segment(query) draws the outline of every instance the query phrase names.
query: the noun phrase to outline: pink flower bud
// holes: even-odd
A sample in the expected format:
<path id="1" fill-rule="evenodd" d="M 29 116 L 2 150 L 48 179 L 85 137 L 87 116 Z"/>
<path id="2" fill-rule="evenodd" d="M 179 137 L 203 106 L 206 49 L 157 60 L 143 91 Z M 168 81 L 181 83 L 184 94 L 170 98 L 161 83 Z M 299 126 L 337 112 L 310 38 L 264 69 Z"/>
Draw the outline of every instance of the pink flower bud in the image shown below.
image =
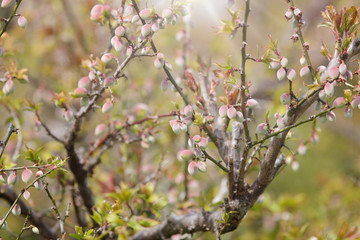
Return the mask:
<path id="1" fill-rule="evenodd" d="M 104 5 L 98 4 L 94 6 L 91 10 L 90 15 L 90 19 L 93 21 L 99 20 L 101 17 L 105 9 L 104 10 Z"/>
<path id="2" fill-rule="evenodd" d="M 319 93 L 319 99 L 323 101 L 327 100 L 326 99 L 326 94 L 324 90 L 321 90 Z"/>
<path id="3" fill-rule="evenodd" d="M 205 162 L 201 161 L 198 161 L 197 164 L 198 170 L 201 172 L 207 172 L 207 164 L 206 166 Z"/>
<path id="4" fill-rule="evenodd" d="M 202 148 L 202 150 L 206 149 L 207 145 L 208 147 L 208 139 L 204 137 L 201 137 L 201 140 L 198 144 L 201 150 Z"/>
<path id="5" fill-rule="evenodd" d="M 106 124 L 101 124 L 97 125 L 94 132 L 95 136 L 99 136 L 103 134 L 104 134 L 107 129 L 107 128 Z"/>
<path id="6" fill-rule="evenodd" d="M 336 116 L 334 112 L 332 111 L 326 113 L 326 118 L 329 122 L 333 122 L 336 121 Z"/>
<path id="7" fill-rule="evenodd" d="M 169 62 L 165 61 L 164 65 L 166 69 L 171 71 L 172 69 L 173 71 L 173 68 L 171 64 Z"/>
<path id="8" fill-rule="evenodd" d="M 72 94 L 71 92 L 71 96 L 74 98 L 78 98 L 85 97 L 87 96 L 87 90 L 84 88 L 76 88 Z"/>
<path id="9" fill-rule="evenodd" d="M 267 131 L 267 124 L 265 123 L 260 123 L 256 128 L 256 133 L 262 135 L 266 133 Z"/>
<path id="10" fill-rule="evenodd" d="M 81 88 L 89 89 L 90 85 L 90 80 L 88 76 L 84 76 L 86 77 L 82 77 L 78 82 L 78 87 Z"/>
<path id="11" fill-rule="evenodd" d="M 23 16 L 21 16 L 23 15 L 19 16 L 18 20 L 18 24 L 21 28 L 25 28 L 27 25 L 27 19 Z"/>
<path id="12" fill-rule="evenodd" d="M 135 24 L 139 22 L 140 19 L 138 15 L 134 15 L 132 18 L 131 23 Z"/>
<path id="13" fill-rule="evenodd" d="M 328 71 L 328 75 L 331 79 L 335 79 L 339 77 L 339 72 L 340 74 L 339 68 L 338 66 L 335 66 L 331 67 Z"/>
<path id="14" fill-rule="evenodd" d="M 0 229 L 1 230 L 6 230 L 7 228 L 7 223 L 6 220 Z M 5 220 L 1 219 L 0 219 L 0 224 Z"/>
<path id="15" fill-rule="evenodd" d="M 20 204 L 15 204 L 15 205 L 12 210 L 13 215 L 17 216 L 21 215 L 21 209 L 19 205 Z"/>
<path id="16" fill-rule="evenodd" d="M 179 134 L 181 130 L 180 127 L 179 121 L 177 120 L 170 120 L 169 122 L 172 129 L 175 134 Z"/>
<path id="17" fill-rule="evenodd" d="M 125 15 L 131 16 L 134 12 L 134 8 L 132 4 L 129 4 L 125 9 Z"/>
<path id="18" fill-rule="evenodd" d="M 141 34 L 145 37 L 147 37 L 150 33 L 151 35 L 151 26 L 150 24 L 146 24 L 142 26 L 141 30 Z"/>
<path id="19" fill-rule="evenodd" d="M 322 73 L 326 70 L 326 67 L 322 65 L 320 66 L 316 69 L 317 72 Z"/>
<path id="20" fill-rule="evenodd" d="M 116 51 L 118 52 L 122 50 L 124 46 L 121 41 L 117 36 L 115 36 L 111 38 L 111 44 L 115 50 Z"/>
<path id="21" fill-rule="evenodd" d="M 191 176 L 195 176 L 198 172 L 198 166 L 196 162 L 195 161 L 191 161 L 188 166 L 188 171 Z"/>
<path id="22" fill-rule="evenodd" d="M 33 233 L 40 235 L 39 234 L 39 229 L 36 227 L 32 227 L 31 229 Z"/>
<path id="23" fill-rule="evenodd" d="M 274 62 L 270 62 L 269 67 L 271 69 L 275 70 L 279 69 L 280 65 L 280 63 L 278 62 L 272 61 Z"/>
<path id="24" fill-rule="evenodd" d="M 96 77 L 95 73 L 93 71 L 89 71 L 89 72 L 88 76 L 90 80 L 94 80 Z"/>
<path id="25" fill-rule="evenodd" d="M 23 195 L 26 200 L 29 200 L 30 198 L 30 192 L 26 190 L 25 189 Z"/>
<path id="26" fill-rule="evenodd" d="M 284 126 L 284 124 L 282 116 L 278 113 L 277 113 L 274 115 L 276 119 L 276 123 L 279 129 L 282 129 Z"/>
<path id="27" fill-rule="evenodd" d="M 345 75 L 347 71 L 347 67 L 345 63 L 341 63 L 339 67 L 339 71 L 341 75 Z"/>
<path id="28" fill-rule="evenodd" d="M 120 26 L 116 28 L 114 33 L 115 33 L 116 36 L 121 37 L 122 37 L 126 36 L 127 32 L 127 28 L 123 26 Z"/>
<path id="29" fill-rule="evenodd" d="M 3 0 L 1 4 L 2 9 L 3 8 L 6 8 L 12 5 L 13 1 L 14 0 Z"/>
<path id="30" fill-rule="evenodd" d="M 147 20 L 151 19 L 154 15 L 154 11 L 153 9 L 145 8 L 147 9 L 143 9 L 142 12 L 141 10 L 139 14 L 142 19 Z"/>
<path id="31" fill-rule="evenodd" d="M 176 40 L 179 41 L 179 42 L 184 40 L 185 38 L 185 31 L 183 30 L 181 30 L 177 32 L 176 36 Z"/>
<path id="32" fill-rule="evenodd" d="M 333 106 L 337 108 L 340 108 L 345 106 L 346 102 L 344 98 L 345 97 L 340 97 L 336 98 L 333 102 Z"/>
<path id="33" fill-rule="evenodd" d="M 191 150 L 182 150 L 178 152 L 178 160 L 182 160 L 187 161 L 193 159 L 194 155 L 193 151 Z"/>
<path id="34" fill-rule="evenodd" d="M 168 20 L 172 20 L 173 16 L 173 10 L 170 8 L 165 8 L 162 12 L 162 17 Z"/>
<path id="35" fill-rule="evenodd" d="M 351 119 L 353 114 L 353 112 L 351 108 L 347 107 L 344 109 L 344 114 L 345 118 Z"/>
<path id="36" fill-rule="evenodd" d="M 235 108 L 233 107 L 231 107 L 227 109 L 227 115 L 229 119 L 232 119 L 236 117 L 236 112 L 237 112 Z"/>
<path id="37" fill-rule="evenodd" d="M 299 8 L 295 8 L 294 11 L 294 15 L 297 17 L 301 17 L 302 13 L 300 9 Z"/>
<path id="38" fill-rule="evenodd" d="M 226 117 L 227 116 L 227 112 L 228 108 L 226 105 L 222 105 L 219 109 L 219 116 L 222 117 Z"/>
<path id="39" fill-rule="evenodd" d="M 277 76 L 278 80 L 281 80 L 285 78 L 286 74 L 286 72 L 284 68 L 282 66 L 277 72 Z"/>
<path id="40" fill-rule="evenodd" d="M 282 57 L 280 61 L 281 66 L 285 68 L 286 67 L 288 63 L 288 59 L 286 57 Z"/>
<path id="41" fill-rule="evenodd" d="M 154 63 L 155 68 L 160 69 L 164 66 L 164 60 L 163 59 L 155 58 Z"/>
<path id="42" fill-rule="evenodd" d="M 285 13 L 285 17 L 288 21 L 289 20 L 293 17 L 293 14 L 291 10 L 289 8 Z"/>
<path id="43" fill-rule="evenodd" d="M 356 108 L 360 103 L 360 96 L 359 95 L 355 95 L 352 100 L 351 102 L 351 106 L 352 108 Z"/>
<path id="44" fill-rule="evenodd" d="M 325 93 L 328 97 L 332 97 L 334 94 L 334 86 L 330 83 L 328 81 L 325 85 L 324 89 Z"/>
<path id="45" fill-rule="evenodd" d="M 16 184 L 17 180 L 18 180 L 18 176 L 16 171 L 13 171 L 9 176 L 7 180 L 7 184 L 12 184 L 12 185 Z"/>
<path id="46" fill-rule="evenodd" d="M 39 180 L 34 183 L 34 187 L 38 190 L 42 190 L 43 188 L 43 183 Z"/>
<path id="47" fill-rule="evenodd" d="M 13 93 L 15 88 L 14 85 L 13 81 L 10 79 L 6 81 L 5 85 L 4 85 L 2 90 L 4 95 L 7 96 Z"/>
<path id="48" fill-rule="evenodd" d="M 296 77 L 296 71 L 293 69 L 289 69 L 288 68 L 287 75 L 288 80 L 293 81 Z"/>
<path id="49" fill-rule="evenodd" d="M 260 104 L 254 99 L 248 99 L 246 105 L 248 107 L 251 109 L 257 108 L 256 107 Z"/>
<path id="50" fill-rule="evenodd" d="M 34 127 L 36 132 L 39 132 L 41 128 L 41 123 L 37 117 L 35 120 Z"/>
<path id="51" fill-rule="evenodd" d="M 102 112 L 104 113 L 106 113 L 110 112 L 113 107 L 113 105 L 111 101 L 109 101 L 105 103 L 104 104 L 102 108 Z"/>
<path id="52" fill-rule="evenodd" d="M 32 180 L 33 176 L 33 174 L 31 170 L 29 170 L 26 166 L 25 169 L 22 173 L 22 176 L 21 177 L 23 182 L 26 183 L 30 182 Z"/>
<path id="53" fill-rule="evenodd" d="M 115 82 L 115 78 L 111 76 L 107 77 L 106 77 L 104 81 L 104 85 L 105 87 L 109 87 L 113 86 Z"/>
<path id="54" fill-rule="evenodd" d="M 243 122 L 245 120 L 243 115 L 242 112 L 238 111 L 236 113 L 236 120 L 240 122 Z"/>
<path id="55" fill-rule="evenodd" d="M 201 140 L 201 136 L 200 135 L 197 135 L 193 136 L 192 140 L 196 143 L 199 143 Z"/>
<path id="56" fill-rule="evenodd" d="M 187 116 L 192 116 L 193 109 L 191 105 L 188 105 L 184 107 L 184 115 Z"/>
<path id="57" fill-rule="evenodd" d="M 282 94 L 280 98 L 281 104 L 286 105 L 290 103 L 291 97 L 290 93 L 286 93 Z"/>
<path id="58" fill-rule="evenodd" d="M 300 73 L 300 77 L 302 77 L 308 75 L 310 72 L 309 66 L 303 66 L 305 67 L 301 68 Z"/>
<path id="59" fill-rule="evenodd" d="M 303 142 L 304 141 L 300 141 L 300 143 L 297 150 L 300 155 L 302 155 L 306 154 L 306 151 L 307 149 Z"/>
<path id="60" fill-rule="evenodd" d="M 115 56 L 109 53 L 104 53 L 106 54 L 102 55 L 101 60 L 102 62 L 107 63 L 111 61 L 111 60 L 115 58 Z"/>
<path id="61" fill-rule="evenodd" d="M 306 63 L 306 59 L 305 56 L 302 56 L 300 59 L 300 63 L 303 67 Z"/>
<path id="62" fill-rule="evenodd" d="M 157 21 L 155 22 L 151 25 L 151 29 L 153 33 L 154 31 L 154 33 L 159 31 L 160 29 L 159 23 Z"/>
<path id="63" fill-rule="evenodd" d="M 36 178 L 40 176 L 43 176 L 44 172 L 43 174 L 43 171 L 39 170 L 40 171 L 37 171 L 35 176 Z"/>
<path id="64" fill-rule="evenodd" d="M 349 80 L 352 80 L 353 79 L 353 75 L 351 71 L 347 70 L 345 75 L 347 76 L 345 77 Z"/>
<path id="65" fill-rule="evenodd" d="M 8 177 L 6 173 L 4 172 L 0 172 L 0 182 L 6 184 L 7 183 L 7 179 Z"/>
<path id="66" fill-rule="evenodd" d="M 300 166 L 299 167 L 299 163 L 297 161 L 293 161 L 291 164 L 291 167 L 293 171 L 298 171 Z"/>

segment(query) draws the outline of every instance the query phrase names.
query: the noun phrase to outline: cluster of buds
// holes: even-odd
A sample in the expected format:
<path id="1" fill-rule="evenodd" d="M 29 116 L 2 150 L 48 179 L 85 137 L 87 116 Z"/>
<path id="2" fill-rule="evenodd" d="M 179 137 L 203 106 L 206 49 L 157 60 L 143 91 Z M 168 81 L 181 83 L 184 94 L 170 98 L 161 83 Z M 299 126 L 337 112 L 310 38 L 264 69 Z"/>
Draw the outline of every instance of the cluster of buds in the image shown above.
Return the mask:
<path id="1" fill-rule="evenodd" d="M 270 62 L 269 67 L 270 69 L 277 70 L 277 79 L 279 80 L 283 80 L 286 76 L 289 81 L 293 81 L 296 77 L 296 72 L 295 70 L 291 68 L 287 68 L 288 63 L 288 59 L 286 57 L 282 57 L 278 59 L 274 59 L 272 60 L 274 61 Z"/>
<path id="2" fill-rule="evenodd" d="M 241 111 L 237 111 L 235 107 L 234 106 L 230 106 L 224 105 L 219 108 L 219 116 L 223 118 L 227 118 L 236 120 L 237 121 L 242 122 L 245 120 Z M 255 107 L 255 104 L 257 107 L 257 101 L 253 99 L 249 99 L 248 102 L 249 103 L 248 107 L 251 108 Z M 256 103 L 254 102 L 251 101 L 256 101 Z"/>
<path id="3" fill-rule="evenodd" d="M 202 151 L 205 150 L 208 144 L 208 139 L 199 135 L 196 135 L 191 138 L 189 138 L 188 143 L 190 148 L 192 148 L 191 150 L 189 149 L 182 150 L 178 152 L 178 159 L 181 160 L 186 161 L 190 161 L 188 165 L 188 170 L 189 174 L 193 176 L 197 174 L 199 170 L 201 172 L 205 172 L 207 171 L 207 167 L 204 161 L 202 161 L 203 153 Z"/>

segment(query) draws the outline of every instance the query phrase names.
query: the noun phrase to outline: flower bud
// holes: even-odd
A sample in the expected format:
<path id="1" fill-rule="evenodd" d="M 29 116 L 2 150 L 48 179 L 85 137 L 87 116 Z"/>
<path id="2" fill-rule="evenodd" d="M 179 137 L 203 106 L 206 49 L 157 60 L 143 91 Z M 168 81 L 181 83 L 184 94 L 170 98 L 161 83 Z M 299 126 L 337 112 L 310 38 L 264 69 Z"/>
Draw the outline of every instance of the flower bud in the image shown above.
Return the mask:
<path id="1" fill-rule="evenodd" d="M 105 87 L 109 87 L 113 86 L 115 82 L 115 78 L 111 76 L 107 77 L 104 79 L 104 85 Z"/>
<path id="2" fill-rule="evenodd" d="M 81 88 L 89 89 L 90 85 L 90 80 L 88 76 L 84 76 L 86 77 L 82 77 L 78 82 L 78 87 Z"/>
<path id="3" fill-rule="evenodd" d="M 280 100 L 282 105 L 286 105 L 290 103 L 291 97 L 290 93 L 285 93 L 281 95 Z"/>
<path id="4" fill-rule="evenodd" d="M 23 195 L 26 200 L 29 200 L 30 198 L 30 192 L 26 190 L 25 189 Z"/>
<path id="5" fill-rule="evenodd" d="M 326 113 L 326 118 L 329 122 L 333 122 L 336 121 L 336 116 L 334 112 L 332 111 Z"/>
<path id="6" fill-rule="evenodd" d="M 299 163 L 297 161 L 293 161 L 291 164 L 291 167 L 293 171 L 298 171 L 299 169 Z"/>
<path id="7" fill-rule="evenodd" d="M 39 229 L 36 227 L 32 227 L 31 229 L 33 233 L 38 234 L 39 234 Z"/>
<path id="8" fill-rule="evenodd" d="M 176 36 L 176 40 L 179 42 L 184 40 L 185 38 L 185 31 L 183 30 L 181 30 L 177 32 Z"/>
<path id="9" fill-rule="evenodd" d="M 246 103 L 246 106 L 250 108 L 250 109 L 254 109 L 260 104 L 254 99 L 248 99 Z"/>
<path id="10" fill-rule="evenodd" d="M 359 95 L 355 95 L 352 100 L 351 103 L 350 102 L 352 108 L 356 108 L 360 103 L 360 96 Z"/>
<path id="11" fill-rule="evenodd" d="M 4 172 L 0 172 L 0 182 L 6 184 L 7 182 L 8 175 Z"/>
<path id="12" fill-rule="evenodd" d="M 184 107 L 184 115 L 187 116 L 192 116 L 193 109 L 191 105 L 188 105 Z"/>
<path id="13" fill-rule="evenodd" d="M 300 59 L 300 63 L 303 67 L 306 63 L 306 59 L 305 56 L 302 56 Z"/>
<path id="14" fill-rule="evenodd" d="M 16 184 L 16 183 L 18 179 L 17 172 L 15 171 L 13 171 L 9 176 L 7 179 L 7 184 L 12 184 L 12 185 Z"/>
<path id="15" fill-rule="evenodd" d="M 328 97 L 332 97 L 334 94 L 334 86 L 330 83 L 328 81 L 325 85 L 324 89 L 325 93 Z"/>
<path id="16" fill-rule="evenodd" d="M 155 68 L 157 69 L 161 69 L 164 65 L 164 60 L 163 59 L 155 58 L 154 63 Z"/>
<path id="17" fill-rule="evenodd" d="M 310 72 L 309 66 L 303 66 L 305 67 L 301 68 L 300 73 L 300 77 L 302 77 L 308 75 Z"/>
<path id="18" fill-rule="evenodd" d="M 27 19 L 23 16 L 21 16 L 23 15 L 19 16 L 18 20 L 18 24 L 21 28 L 25 28 L 27 25 Z"/>
<path id="19" fill-rule="evenodd" d="M 131 16 L 134 12 L 134 8 L 132 4 L 129 4 L 125 9 L 124 14 L 125 12 L 125 15 Z"/>
<path id="20" fill-rule="evenodd" d="M 111 44 L 117 53 L 118 52 L 122 50 L 124 46 L 121 41 L 117 36 L 115 36 L 111 38 Z"/>
<path id="21" fill-rule="evenodd" d="M 235 113 L 237 112 L 235 108 L 233 107 L 231 107 L 227 109 L 227 115 L 229 119 L 231 119 L 235 118 L 237 114 Z"/>
<path id="22" fill-rule="evenodd" d="M 280 65 L 280 63 L 278 62 L 272 61 L 274 62 L 270 62 L 269 67 L 271 69 L 275 70 L 279 69 Z"/>
<path id="23" fill-rule="evenodd" d="M 240 122 L 243 122 L 245 120 L 243 115 L 242 112 L 238 111 L 236 113 L 236 120 Z"/>
<path id="24" fill-rule="evenodd" d="M 323 114 L 319 116 L 319 119 L 320 123 L 325 123 L 327 121 L 327 117 L 326 114 Z"/>
<path id="25" fill-rule="evenodd" d="M 328 75 L 331 79 L 335 79 L 339 77 L 339 72 L 340 74 L 339 69 L 339 67 L 338 66 L 335 66 L 331 67 L 328 71 Z"/>
<path id="26" fill-rule="evenodd" d="M 26 166 L 25 169 L 22 173 L 22 176 L 21 177 L 23 182 L 26 183 L 30 182 L 32 180 L 33 176 L 33 174 L 31 170 L 29 170 Z"/>
<path id="27" fill-rule="evenodd" d="M 207 172 L 207 164 L 206 166 L 205 162 L 201 161 L 198 161 L 197 164 L 198 170 L 201 172 Z"/>
<path id="28" fill-rule="evenodd" d="M 345 63 L 341 63 L 339 67 L 339 71 L 341 75 L 345 75 L 347 71 L 347 67 Z"/>
<path id="29" fill-rule="evenodd" d="M 288 63 L 288 59 L 286 57 L 282 57 L 280 61 L 281 66 L 285 68 L 286 67 Z"/>
<path id="30" fill-rule="evenodd" d="M 95 73 L 93 71 L 89 71 L 88 78 L 89 76 L 89 80 L 94 80 L 96 77 Z"/>
<path id="31" fill-rule="evenodd" d="M 353 78 L 353 73 L 351 71 L 347 70 L 345 76 L 346 74 L 346 78 L 349 80 L 352 80 Z"/>
<path id="32" fill-rule="evenodd" d="M 293 69 L 289 68 L 287 72 L 287 76 L 288 80 L 293 81 L 296 77 L 296 71 Z"/>
<path id="33" fill-rule="evenodd" d="M 198 172 L 198 166 L 196 162 L 195 161 L 191 161 L 188 166 L 188 171 L 191 176 L 195 176 Z"/>
<path id="34" fill-rule="evenodd" d="M 123 26 L 120 26 L 116 28 L 114 33 L 116 33 L 114 34 L 118 37 L 122 37 L 126 36 L 127 32 L 127 28 Z"/>
<path id="35" fill-rule="evenodd" d="M 91 10 L 90 15 L 90 19 L 93 21 L 99 20 L 103 14 L 104 10 L 105 10 L 104 5 L 98 4 L 94 6 Z"/>
<path id="36" fill-rule="evenodd" d="M 181 130 L 180 127 L 179 121 L 177 120 L 170 120 L 170 122 L 169 122 L 172 129 L 175 134 L 179 134 Z"/>
<path id="37" fill-rule="evenodd" d="M 84 88 L 79 88 L 81 87 L 77 88 L 76 88 L 72 94 L 71 92 L 71 96 L 74 98 L 78 98 L 85 97 L 87 96 L 87 90 Z"/>
<path id="38" fill-rule="evenodd" d="M 351 108 L 347 107 L 344 109 L 344 114 L 345 118 L 351 119 L 353 114 L 353 110 Z"/>
<path id="39" fill-rule="evenodd" d="M 340 108 L 345 106 L 346 102 L 344 98 L 345 97 L 340 97 L 336 98 L 333 102 L 333 106 L 337 108 Z"/>
<path id="40" fill-rule="evenodd" d="M 140 19 L 138 15 L 134 15 L 132 18 L 131 23 L 135 24 L 139 22 Z"/>
<path id="41" fill-rule="evenodd" d="M 17 216 L 21 215 L 21 209 L 19 205 L 20 204 L 15 204 L 15 205 L 12 210 L 13 215 Z"/>
<path id="42" fill-rule="evenodd" d="M 105 103 L 104 104 L 102 108 L 102 112 L 104 113 L 106 113 L 110 112 L 113 107 L 113 105 L 111 101 L 109 101 Z"/>
<path id="43" fill-rule="evenodd" d="M 193 159 L 194 155 L 193 151 L 191 150 L 182 150 L 178 152 L 178 160 L 182 160 L 187 161 Z"/>
<path id="44" fill-rule="evenodd" d="M 6 230 L 7 228 L 7 223 L 6 220 L 0 229 L 1 230 Z M 0 224 L 5 220 L 1 219 L 0 219 Z"/>
<path id="45" fill-rule="evenodd" d="M 11 6 L 13 2 L 13 0 L 3 0 L 1 4 L 2 9 L 3 8 L 6 8 Z"/>
<path id="46" fill-rule="evenodd" d="M 284 79 L 285 75 L 286 77 L 286 72 L 284 68 L 282 66 L 277 72 L 277 76 L 278 80 L 280 80 Z"/>
<path id="47" fill-rule="evenodd" d="M 288 21 L 289 20 L 293 17 L 293 14 L 291 10 L 289 8 L 285 13 L 285 17 Z"/>
<path id="48" fill-rule="evenodd" d="M 155 22 L 151 25 L 151 28 L 152 32 L 156 33 L 157 32 L 160 30 L 160 27 L 158 22 L 157 21 Z"/>
<path id="49" fill-rule="evenodd" d="M 267 124 L 265 123 L 260 123 L 256 128 L 256 133 L 262 135 L 266 133 L 267 131 Z"/>
<path id="50" fill-rule="evenodd" d="M 4 95 L 7 96 L 13 93 L 15 88 L 14 85 L 13 81 L 10 79 L 6 81 L 5 85 L 4 85 L 2 90 Z"/>
<path id="51" fill-rule="evenodd" d="M 97 125 L 94 132 L 95 136 L 99 136 L 103 134 L 104 134 L 107 129 L 107 128 L 106 124 L 101 124 Z"/>
<path id="52" fill-rule="evenodd" d="M 39 180 L 34 183 L 34 187 L 38 190 L 43 190 L 43 183 Z"/>
<path id="53" fill-rule="evenodd" d="M 106 53 L 102 55 L 101 60 L 101 61 L 105 63 L 109 63 L 111 60 L 115 58 L 115 56 L 109 53 Z"/>
<path id="54" fill-rule="evenodd" d="M 204 137 L 201 137 L 201 139 L 199 143 L 198 144 L 201 150 L 202 148 L 202 150 L 206 149 L 207 145 L 208 147 L 208 139 Z"/>
<path id="55" fill-rule="evenodd" d="M 141 30 L 141 34 L 145 37 L 147 37 L 150 33 L 151 35 L 151 26 L 150 24 L 146 24 L 142 26 Z"/>
<path id="56" fill-rule="evenodd" d="M 162 12 L 162 17 L 168 20 L 171 20 L 173 17 L 173 10 L 170 8 L 165 8 Z"/>
<path id="57" fill-rule="evenodd" d="M 162 91 L 164 91 L 164 92 L 168 89 L 169 83 L 168 79 L 164 79 L 163 81 L 162 79 L 161 86 Z"/>
<path id="58" fill-rule="evenodd" d="M 228 108 L 226 105 L 222 105 L 219 109 L 219 116 L 222 117 L 226 117 L 227 116 L 227 112 Z"/>
<path id="59" fill-rule="evenodd" d="M 151 19 L 154 15 L 154 11 L 153 9 L 145 8 L 147 9 L 143 9 L 142 12 L 141 10 L 139 14 L 142 19 L 147 20 Z"/>
<path id="60" fill-rule="evenodd" d="M 300 155 L 302 155 L 306 154 L 307 147 L 306 149 L 306 147 L 302 141 L 301 140 L 297 150 Z"/>
<path id="61" fill-rule="evenodd" d="M 295 16 L 300 18 L 302 15 L 302 13 L 300 9 L 299 8 L 295 8 L 294 10 L 294 14 Z"/>

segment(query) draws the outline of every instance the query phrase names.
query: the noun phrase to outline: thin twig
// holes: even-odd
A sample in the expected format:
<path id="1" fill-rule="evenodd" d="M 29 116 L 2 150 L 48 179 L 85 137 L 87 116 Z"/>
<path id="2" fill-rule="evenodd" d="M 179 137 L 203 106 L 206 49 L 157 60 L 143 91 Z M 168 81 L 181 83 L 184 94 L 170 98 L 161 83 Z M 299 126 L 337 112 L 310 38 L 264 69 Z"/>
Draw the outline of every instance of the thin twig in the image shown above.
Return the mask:
<path id="1" fill-rule="evenodd" d="M 16 129 L 12 123 L 10 123 L 6 133 L 2 141 L 1 140 L 0 151 L 0 159 L 2 156 L 4 151 L 9 139 L 10 139 L 11 134 L 14 132 L 16 132 Z"/>

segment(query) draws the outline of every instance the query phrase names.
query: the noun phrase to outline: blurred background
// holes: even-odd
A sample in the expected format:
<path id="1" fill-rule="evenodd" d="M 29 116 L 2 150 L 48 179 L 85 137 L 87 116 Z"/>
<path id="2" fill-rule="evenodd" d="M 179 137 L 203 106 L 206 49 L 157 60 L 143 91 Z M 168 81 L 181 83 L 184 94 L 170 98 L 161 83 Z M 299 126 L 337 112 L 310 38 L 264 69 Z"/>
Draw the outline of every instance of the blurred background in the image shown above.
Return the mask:
<path id="1" fill-rule="evenodd" d="M 307 145 L 306 155 L 296 156 L 298 167 L 290 164 L 278 175 L 261 199 L 248 214 L 236 231 L 225 235 L 223 239 L 308 239 L 313 236 L 323 239 L 345 239 L 345 235 L 354 227 L 360 226 L 360 111 L 354 111 L 352 119 L 344 119 L 343 109 L 337 109 L 336 114 L 336 123 L 319 124 L 319 143 Z M 42 114 L 47 120 L 50 127 L 60 136 L 68 126 L 61 121 L 61 112 L 53 107 L 51 100 L 54 92 L 71 91 L 81 77 L 87 75 L 86 70 L 81 68 L 81 61 L 91 55 L 100 56 L 109 43 L 109 34 L 105 27 L 101 27 L 89 20 L 90 9 L 98 2 L 91 0 L 58 0 L 52 1 L 38 0 L 36 1 L 24 1 L 18 11 L 28 19 L 28 26 L 22 30 L 12 23 L 8 31 L 9 37 L 2 43 L 14 57 L 18 66 L 29 69 L 30 86 L 16 85 L 18 95 L 31 98 L 34 102 L 43 102 Z M 196 72 L 197 65 L 196 60 L 198 56 L 207 61 L 211 59 L 215 70 L 215 63 L 225 63 L 228 56 L 235 67 L 240 65 L 241 34 L 237 34 L 233 40 L 224 35 L 215 33 L 223 20 L 229 20 L 226 1 L 208 0 L 193 0 L 190 4 L 190 34 L 191 42 L 188 63 Z M 295 31 L 291 21 L 287 22 L 283 16 L 289 5 L 283 0 L 251 0 L 251 11 L 249 19 L 248 42 L 248 53 L 255 58 L 261 57 L 267 49 L 269 35 L 278 42 L 280 54 L 289 58 L 289 65 L 298 72 L 301 67 L 299 62 L 302 52 L 299 42 L 293 43 L 290 38 Z M 171 101 L 179 101 L 179 97 L 170 90 L 162 92 L 159 84 L 165 77 L 163 73 L 151 67 L 154 59 L 135 60 L 126 70 L 129 80 L 122 83 L 116 91 L 119 99 L 115 106 L 117 110 L 115 116 L 122 116 L 135 108 L 137 103 L 146 103 L 146 111 L 153 114 L 167 113 L 175 108 Z M 310 56 L 314 66 L 326 65 L 328 60 L 320 54 L 321 42 L 325 42 L 333 52 L 334 37 L 328 29 L 317 27 L 323 21 L 321 13 L 327 5 L 334 5 L 339 11 L 342 7 L 359 6 L 359 1 L 342 0 L 303 0 L 294 2 L 302 11 L 306 23 L 303 32 L 305 40 L 310 43 Z M 270 117 L 276 112 L 285 111 L 279 102 L 279 97 L 287 88 L 287 83 L 276 80 L 276 72 L 269 70 L 266 64 L 249 61 L 246 68 L 248 80 L 252 83 L 251 94 L 261 102 L 261 108 L 256 112 L 258 121 L 250 125 L 254 129 L 258 123 L 263 122 L 266 111 L 270 111 Z M 144 151 L 141 155 L 150 168 L 156 168 L 156 163 L 166 158 L 167 163 L 164 168 L 169 175 L 173 174 L 171 167 L 176 158 L 177 151 L 184 147 L 185 140 L 181 141 L 172 134 L 167 122 L 163 123 L 157 136 L 157 144 L 167 151 L 161 154 L 150 149 Z M 209 166 L 209 174 L 198 176 L 192 181 L 195 202 L 206 209 L 212 208 L 209 203 L 220 191 L 218 183 L 224 176 L 213 166 Z M 178 53 L 182 48 L 182 43 L 176 40 L 176 34 L 186 27 L 182 20 L 175 25 L 170 26 L 156 34 L 153 38 L 158 48 L 174 66 L 174 75 L 181 74 L 183 68 L 174 64 Z M 25 113 L 23 128 L 29 129 L 24 135 L 24 141 L 29 146 L 39 147 L 43 146 L 53 152 L 61 151 L 61 147 L 51 141 L 43 132 L 33 132 L 34 118 L 31 113 Z M 300 139 L 308 139 L 312 130 L 312 123 L 294 130 L 295 140 L 288 143 L 289 147 L 296 150 Z M 159 12 L 171 2 L 149 0 L 141 3 L 141 7 L 154 6 Z M 104 169 L 98 169 L 97 177 L 105 181 L 106 177 L 100 172 L 113 170 L 113 163 L 105 158 Z M 92 129 L 107 116 L 94 115 L 86 124 Z M 16 233 L 23 223 L 18 217 L 10 216 L 9 221 Z M 214 234 L 196 235 L 193 239 L 214 239 Z M 92 139 L 84 131 L 82 145 L 86 146 Z M 167 193 L 169 186 L 164 183 L 157 188 L 159 192 Z M 236 1 L 233 10 L 244 9 L 243 1 Z M 42 200 L 40 196 L 33 195 L 34 205 L 38 207 Z M 302 80 L 298 76 L 293 85 L 298 88 L 303 86 Z M 8 205 L 0 200 L 1 206 L 0 214 L 3 215 Z M 3 135 L 7 125 L 5 120 L 0 123 Z M 1 8 L 0 17 L 8 16 L 9 12 Z M 113 6 L 120 6 L 120 1 L 106 1 Z M 357 69 L 358 65 L 356 61 L 348 66 L 353 70 Z M 108 153 L 108 158 L 118 152 L 117 148 Z M 128 151 L 136 151 L 136 147 L 129 147 Z M 12 239 L 9 235 L 4 235 L 3 239 Z M 218 96 L 223 94 L 220 86 Z M 168 135 L 162 135 L 161 130 L 165 131 Z M 337 88 L 338 94 L 344 90 Z"/>

